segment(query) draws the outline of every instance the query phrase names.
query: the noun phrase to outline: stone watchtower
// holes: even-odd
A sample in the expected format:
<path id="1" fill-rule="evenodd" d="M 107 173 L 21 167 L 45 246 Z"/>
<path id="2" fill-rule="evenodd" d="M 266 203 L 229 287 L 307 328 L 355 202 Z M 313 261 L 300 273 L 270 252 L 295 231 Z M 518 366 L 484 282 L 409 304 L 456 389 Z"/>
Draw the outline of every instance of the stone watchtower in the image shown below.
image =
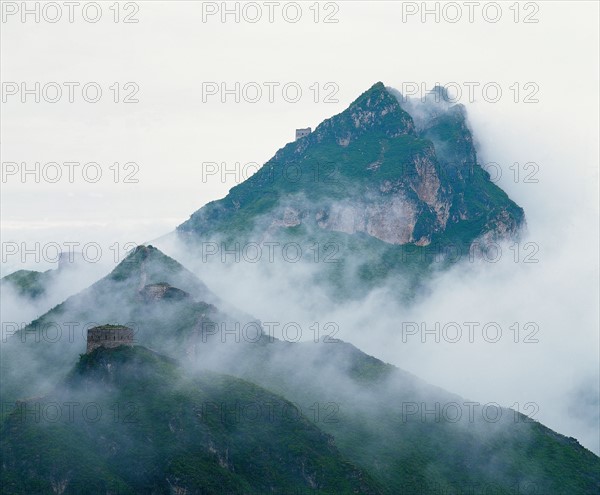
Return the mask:
<path id="1" fill-rule="evenodd" d="M 308 128 L 300 129 L 296 129 L 296 140 L 297 140 L 304 137 L 309 135 L 311 133 L 311 129 L 309 126 Z"/>
<path id="2" fill-rule="evenodd" d="M 103 325 L 89 329 L 87 335 L 87 346 L 86 353 L 90 353 L 95 349 L 99 347 L 112 348 L 118 347 L 122 345 L 133 345 L 134 337 L 134 330 L 128 327 L 119 325 Z"/>

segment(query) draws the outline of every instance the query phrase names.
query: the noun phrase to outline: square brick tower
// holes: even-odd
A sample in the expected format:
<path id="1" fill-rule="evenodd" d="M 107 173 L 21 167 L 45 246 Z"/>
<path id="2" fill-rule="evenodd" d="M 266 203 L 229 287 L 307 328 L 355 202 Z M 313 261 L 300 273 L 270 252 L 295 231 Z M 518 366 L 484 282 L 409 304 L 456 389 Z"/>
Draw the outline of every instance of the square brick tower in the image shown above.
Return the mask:
<path id="1" fill-rule="evenodd" d="M 86 353 L 90 353 L 95 349 L 99 347 L 112 348 L 118 347 L 122 345 L 133 345 L 134 331 L 129 327 L 118 325 L 103 325 L 89 329 L 87 335 L 87 346 Z"/>

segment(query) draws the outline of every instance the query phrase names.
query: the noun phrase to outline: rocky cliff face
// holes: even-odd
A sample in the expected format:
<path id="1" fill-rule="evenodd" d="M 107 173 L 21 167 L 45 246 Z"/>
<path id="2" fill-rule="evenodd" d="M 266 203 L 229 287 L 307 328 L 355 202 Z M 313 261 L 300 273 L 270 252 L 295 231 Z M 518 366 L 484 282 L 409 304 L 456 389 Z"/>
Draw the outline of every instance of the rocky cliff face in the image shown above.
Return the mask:
<path id="1" fill-rule="evenodd" d="M 479 238 L 495 239 L 515 237 L 524 223 L 524 212 L 499 188 L 489 180 L 489 175 L 479 165 L 463 105 L 450 105 L 443 93 L 438 101 L 422 103 L 404 99 L 394 90 L 377 83 L 353 102 L 347 110 L 321 123 L 313 133 L 284 147 L 254 176 L 232 189 L 224 199 L 211 203 L 194 213 L 188 221 L 178 227 L 178 232 L 206 238 L 224 233 L 251 233 L 257 238 L 262 238 L 261 232 L 303 225 L 315 231 L 331 231 L 349 234 L 362 233 L 393 245 L 413 244 L 420 246 L 458 241 L 467 245 Z"/>

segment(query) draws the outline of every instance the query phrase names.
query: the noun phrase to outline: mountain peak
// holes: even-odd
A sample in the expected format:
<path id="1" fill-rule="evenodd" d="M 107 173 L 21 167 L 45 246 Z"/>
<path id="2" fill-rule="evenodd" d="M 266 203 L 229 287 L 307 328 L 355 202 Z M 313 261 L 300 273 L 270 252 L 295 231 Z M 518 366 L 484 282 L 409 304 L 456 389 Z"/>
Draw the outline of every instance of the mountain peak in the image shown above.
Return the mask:
<path id="1" fill-rule="evenodd" d="M 379 102 L 384 101 L 389 94 L 383 82 L 379 81 L 371 86 L 368 90 L 365 91 L 352 102 L 349 107 L 350 108 L 357 106 L 363 106 L 365 103 L 367 107 L 373 102 Z"/>
<path id="2" fill-rule="evenodd" d="M 374 132 L 383 136 L 390 138 L 405 134 L 414 134 L 414 124 L 410 115 L 404 111 L 395 97 L 389 93 L 382 82 L 377 82 L 350 104 L 346 110 L 321 123 L 309 137 L 310 139 L 303 140 L 300 145 L 308 145 L 312 142 L 321 142 L 333 137 L 338 145 L 345 147 L 361 136 L 366 132 Z"/>
<path id="3" fill-rule="evenodd" d="M 367 90 L 358 97 L 350 104 L 349 109 L 359 106 L 364 107 L 374 107 L 381 103 L 391 103 L 392 101 L 390 93 L 387 90 L 384 84 L 381 81 L 374 84 Z"/>
<path id="4" fill-rule="evenodd" d="M 142 300 L 149 302 L 163 299 L 172 300 L 180 300 L 188 297 L 197 298 L 210 303 L 216 303 L 218 300 L 205 284 L 178 262 L 152 245 L 139 245 L 104 279 L 109 285 L 115 282 L 133 287 Z"/>
<path id="5" fill-rule="evenodd" d="M 436 86 L 437 103 L 435 95 L 426 103 L 405 98 L 397 91 L 378 81 L 352 102 L 346 110 L 324 121 L 310 134 L 280 149 L 255 176 L 231 189 L 227 197 L 211 203 L 192 215 L 188 221 L 178 227 L 179 232 L 209 239 L 222 234 L 237 239 L 265 232 L 271 235 L 286 235 L 285 230 L 302 225 L 314 235 L 328 236 L 332 232 L 363 235 L 391 246 L 410 244 L 422 247 L 431 246 L 460 245 L 466 249 L 479 238 L 513 238 L 524 223 L 524 213 L 490 178 L 479 164 L 463 105 L 451 105 L 446 91 Z M 285 171 L 291 166 L 303 172 L 296 180 L 288 180 Z M 323 170 L 316 181 L 314 170 Z"/>
<path id="6" fill-rule="evenodd" d="M 112 280 L 121 281 L 134 277 L 138 278 L 141 274 L 145 273 L 145 267 L 151 265 L 164 271 L 173 273 L 181 271 L 184 268 L 176 261 L 163 253 L 158 249 L 151 245 L 139 245 L 131 251 L 131 253 L 114 269 L 109 276 Z"/>

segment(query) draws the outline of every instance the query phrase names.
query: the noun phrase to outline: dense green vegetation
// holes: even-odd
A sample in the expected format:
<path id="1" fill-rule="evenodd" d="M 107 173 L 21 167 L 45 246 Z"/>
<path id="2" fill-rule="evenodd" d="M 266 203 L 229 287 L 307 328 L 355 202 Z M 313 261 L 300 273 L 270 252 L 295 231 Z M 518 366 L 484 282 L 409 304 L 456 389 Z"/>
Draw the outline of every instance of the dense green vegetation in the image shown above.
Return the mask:
<path id="1" fill-rule="evenodd" d="M 317 404 L 321 405 L 320 427 L 335 438 L 340 451 L 353 462 L 371 474 L 390 494 L 453 493 L 484 493 L 511 494 L 516 493 L 595 494 L 600 486 L 600 458 L 578 444 L 575 439 L 565 437 L 516 411 L 493 407 L 483 412 L 483 404 L 473 405 L 471 421 L 467 400 L 425 383 L 410 374 L 382 362 L 343 342 L 322 345 L 276 342 L 265 347 L 248 347 L 234 372 L 288 398 L 305 410 L 311 410 Z M 297 362 L 305 364 L 301 371 L 294 366 Z M 457 421 L 455 411 L 460 411 L 462 417 Z"/>
<path id="2" fill-rule="evenodd" d="M 452 493 L 585 495 L 600 493 L 600 459 L 577 443 L 510 409 L 501 409 L 498 422 L 484 419 L 480 408 L 473 422 L 464 406 L 467 400 L 428 384 L 341 341 L 297 344 L 261 336 L 256 342 L 224 342 L 216 328 L 257 320 L 225 305 L 190 271 L 152 246 L 139 246 L 110 274 L 47 312 L 4 344 L 1 367 L 3 405 L 0 479 L 4 493 L 73 493 L 286 494 L 383 493 L 387 495 Z M 285 146 L 251 179 L 233 188 L 225 199 L 207 204 L 178 229 L 194 252 L 198 240 L 252 241 L 267 232 L 270 239 L 301 244 L 307 256 L 315 256 L 310 247 L 318 242 L 335 263 L 323 263 L 313 282 L 332 286 L 338 299 L 357 297 L 388 279 L 398 280 L 397 296 L 409 300 L 432 273 L 454 262 L 444 254 L 456 248 L 463 258 L 476 238 L 503 232 L 516 236 L 524 220 L 523 211 L 495 184 L 478 164 L 464 109 L 458 105 L 428 118 L 420 128 L 380 82 L 357 99 L 348 110 L 323 122 L 310 136 Z M 429 243 L 390 244 L 362 231 L 351 234 L 320 228 L 314 215 L 335 202 L 379 201 L 393 194 L 402 194 L 419 210 L 414 236 L 429 239 Z M 133 327 L 136 346 L 84 353 L 87 327 L 121 325 Z M 449 205 L 447 222 L 442 228 L 435 210 L 418 196 L 425 161 L 439 180 L 439 202 Z M 272 222 L 283 207 L 299 205 L 310 213 L 295 225 L 273 228 Z M 68 403 L 95 404 L 103 413 L 97 420 L 66 412 Z M 65 322 L 78 323 L 72 338 L 50 339 L 44 329 L 57 323 L 66 332 Z M 463 408 L 460 420 L 441 414 L 421 414 L 455 403 Z M 239 416 L 238 404 L 261 406 L 254 420 Z M 28 289 L 37 286 L 37 275 L 20 274 L 14 279 Z M 54 404 L 63 405 L 61 421 L 51 420 Z M 44 420 L 36 421 L 36 407 L 45 412 Z M 303 413 L 298 416 L 281 414 L 297 408 Z"/>
<path id="3" fill-rule="evenodd" d="M 369 476 L 344 460 L 330 438 L 304 417 L 296 415 L 293 404 L 253 384 L 228 376 L 205 372 L 193 378 L 186 377 L 173 361 L 141 347 L 122 347 L 109 350 L 100 348 L 82 357 L 63 385 L 46 397 L 22 402 L 2 426 L 2 494 L 53 493 L 60 485 L 63 493 L 108 493 L 115 489 L 120 493 L 172 493 L 177 490 L 188 493 L 233 494 L 295 493 L 298 489 L 315 490 L 321 494 L 381 493 Z M 29 414 L 36 406 L 42 411 L 38 420 Z M 72 404 L 69 415 L 66 404 Z"/>
<path id="4" fill-rule="evenodd" d="M 51 281 L 54 274 L 53 270 L 42 272 L 30 270 L 18 270 L 2 278 L 0 284 L 9 284 L 13 286 L 19 295 L 35 299 L 45 294 L 48 283 Z"/>
<path id="5" fill-rule="evenodd" d="M 114 424 L 112 416 L 98 423 L 77 425 L 30 425 L 17 421 L 20 408 L 5 408 L 3 455 L 16 464 L 8 464 L 2 476 L 11 493 L 44 493 L 49 483 L 61 483 L 68 466 L 76 466 L 77 476 L 68 479 L 98 488 L 97 493 L 108 493 L 111 486 L 133 493 L 163 492 L 166 480 L 190 487 L 204 486 L 210 494 L 222 486 L 226 493 L 264 493 L 257 483 L 267 480 L 275 486 L 296 487 L 299 459 L 316 472 L 323 468 L 336 479 L 316 493 L 350 492 L 354 480 L 388 495 L 430 493 L 485 485 L 493 494 L 530 493 L 579 494 L 596 493 L 600 482 L 600 459 L 579 444 L 511 410 L 503 409 L 500 422 L 481 421 L 481 408 L 476 421 L 453 422 L 443 415 L 438 418 L 406 413 L 406 404 L 418 404 L 420 408 L 435 410 L 435 404 L 464 403 L 464 399 L 430 385 L 343 342 L 294 344 L 264 337 L 258 341 L 223 344 L 219 334 L 203 338 L 202 325 L 240 320 L 197 298 L 205 288 L 180 266 L 153 248 L 140 248 L 131 255 L 145 258 L 144 264 L 135 259 L 117 269 L 118 282 L 110 275 L 42 317 L 39 321 L 93 321 L 116 323 L 137 322 L 135 342 L 171 356 L 171 360 L 142 348 L 126 348 L 80 356 L 77 366 L 68 372 L 86 346 L 82 339 L 63 347 L 41 340 L 26 350 L 29 361 L 38 365 L 28 369 L 19 353 L 2 364 L 19 372 L 3 376 L 2 403 L 9 404 L 19 397 L 45 395 L 33 402 L 83 401 L 83 393 L 109 410 L 118 401 L 125 415 L 132 413 L 130 402 L 142 404 L 140 424 Z M 199 401 L 256 400 L 292 401 L 304 413 L 301 431 L 316 435 L 307 442 L 296 432 L 276 432 L 271 424 L 261 428 L 215 424 L 196 425 L 194 417 L 184 412 Z M 137 296 L 141 273 L 154 273 L 169 285 L 184 281 L 192 297 L 179 300 L 167 299 L 150 303 Z M 330 435 L 324 442 L 334 441 L 339 453 L 308 449 L 309 444 L 320 445 L 323 433 Z M 127 301 L 128 313 L 122 313 L 112 300 Z M 361 473 L 343 470 L 340 466 L 349 462 Z M 40 452 L 57 453 L 40 464 Z M 43 382 L 62 383 L 58 388 L 43 388 Z M 233 464 L 223 464 L 225 448 Z M 206 428 L 210 429 L 211 448 L 207 442 Z M 132 468 L 141 474 L 132 479 Z M 35 474 L 24 478 L 24 469 Z M 222 375 L 239 376 L 244 382 Z M 40 469 L 31 466 L 35 458 Z"/>
<path id="6" fill-rule="evenodd" d="M 373 286 L 402 276 L 415 286 L 430 272 L 436 270 L 445 252 L 461 253 L 458 259 L 465 259 L 473 242 L 488 233 L 492 239 L 516 237 L 525 220 L 523 210 L 510 199 L 504 191 L 491 181 L 489 175 L 478 163 L 464 108 L 460 104 L 431 115 L 423 129 L 416 130 L 411 117 L 381 83 L 377 83 L 341 113 L 321 123 L 313 133 L 280 149 L 254 176 L 232 188 L 225 198 L 210 203 L 196 212 L 176 230 L 194 251 L 197 241 L 222 240 L 228 243 L 258 242 L 268 232 L 269 239 L 283 242 L 291 238 L 302 239 L 305 243 L 325 245 L 333 237 L 353 266 L 360 265 L 353 281 L 340 283 L 340 275 L 347 266 L 325 267 L 320 279 L 334 285 L 333 293 L 348 297 L 348 286 L 359 286 L 365 291 Z M 398 196 L 418 210 L 412 241 L 401 245 L 387 243 L 365 233 L 344 234 L 323 228 L 315 218 L 327 219 L 332 204 L 353 205 L 360 211 L 370 206 L 387 205 Z M 286 206 L 299 212 L 302 229 L 295 227 L 273 228 L 273 221 L 280 218 Z M 438 208 L 447 209 L 447 221 L 441 221 L 437 212 L 417 194 L 423 187 L 437 191 Z M 456 257 L 445 257 L 445 264 L 456 261 Z"/>

